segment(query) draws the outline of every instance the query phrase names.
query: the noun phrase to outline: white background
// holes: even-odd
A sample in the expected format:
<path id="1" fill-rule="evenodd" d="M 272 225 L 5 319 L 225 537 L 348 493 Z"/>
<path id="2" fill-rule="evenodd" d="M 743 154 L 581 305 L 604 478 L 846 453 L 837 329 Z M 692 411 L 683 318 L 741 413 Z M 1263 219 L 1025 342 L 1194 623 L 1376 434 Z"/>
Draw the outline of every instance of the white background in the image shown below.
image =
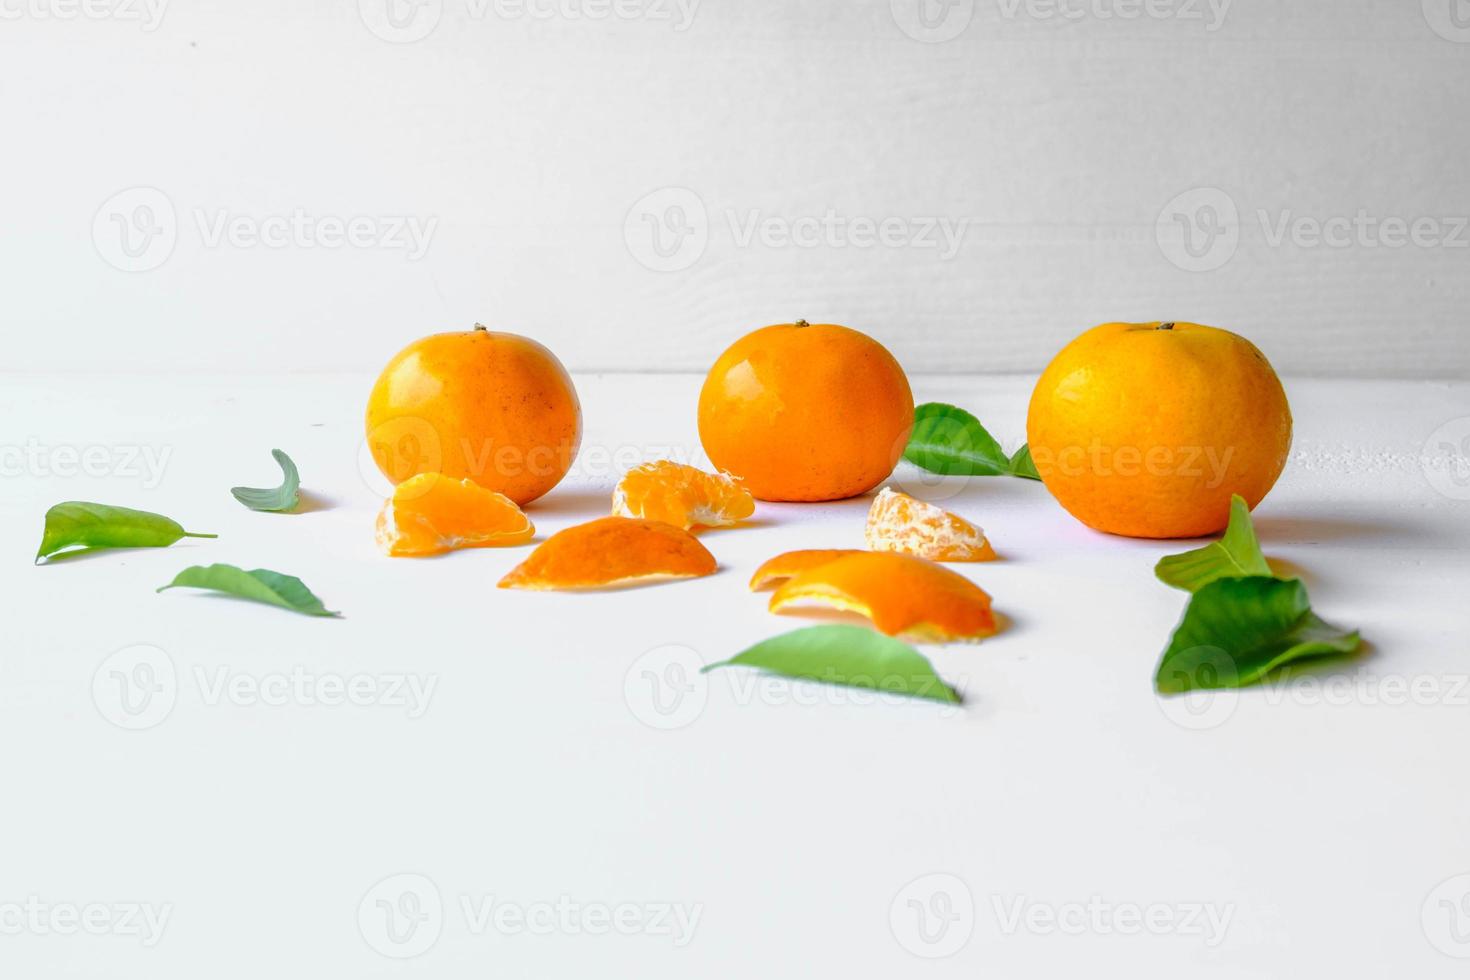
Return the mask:
<path id="1" fill-rule="evenodd" d="M 544 339 L 573 370 L 703 370 L 733 337 L 757 325 L 799 317 L 848 323 L 882 338 L 910 371 L 1035 371 L 1068 338 L 1101 320 L 1177 318 L 1228 326 L 1251 337 L 1289 374 L 1464 376 L 1470 365 L 1464 318 L 1470 290 L 1470 170 L 1470 5 L 1461 0 L 1127 0 L 924 0 L 907 0 L 794 4 L 783 0 L 591 0 L 392 0 L 404 27 L 385 19 L 388 0 L 152 0 L 0 0 L 0 33 L 5 369 L 50 371 L 375 370 L 410 338 L 479 321 Z M 248 234 L 298 212 L 313 222 L 368 219 L 367 245 L 325 246 L 315 232 L 272 248 Z M 399 216 L 433 227 L 423 255 L 379 241 Z M 830 213 L 841 226 L 832 245 L 793 245 L 780 235 Z M 667 263 L 652 253 L 649 219 L 695 230 Z M 1311 222 L 1360 221 L 1336 247 L 1314 237 Z M 142 258 L 123 260 L 119 222 L 165 234 L 132 239 Z M 861 224 L 894 221 L 891 244 L 863 244 Z M 963 231 L 953 251 L 924 230 L 932 220 Z M 211 238 L 219 221 L 241 223 L 247 234 Z M 772 221 L 773 235 L 743 236 L 752 221 Z"/>

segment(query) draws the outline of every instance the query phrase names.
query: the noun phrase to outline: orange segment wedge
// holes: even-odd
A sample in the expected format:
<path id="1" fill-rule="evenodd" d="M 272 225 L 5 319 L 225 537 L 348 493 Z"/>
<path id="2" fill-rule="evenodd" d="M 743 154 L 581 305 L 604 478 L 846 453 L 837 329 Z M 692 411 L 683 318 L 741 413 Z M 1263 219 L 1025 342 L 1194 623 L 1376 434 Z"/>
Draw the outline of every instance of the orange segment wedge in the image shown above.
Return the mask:
<path id="1" fill-rule="evenodd" d="M 442 554 L 455 549 L 520 544 L 531 540 L 534 535 L 533 524 L 514 502 L 503 494 L 489 490 L 469 479 L 457 479 L 433 472 L 419 474 L 398 485 L 392 497 L 384 505 L 377 519 L 376 539 L 381 551 L 392 557 L 416 557 Z"/>
<path id="2" fill-rule="evenodd" d="M 771 597 L 769 608 L 773 612 L 795 611 L 814 605 L 855 613 L 867 617 L 880 632 L 914 642 L 945 642 L 980 639 L 997 632 L 989 595 L 962 575 L 924 559 L 892 553 L 861 552 L 815 566 L 787 580 Z"/>
<path id="3" fill-rule="evenodd" d="M 639 466 L 625 473 L 613 492 L 612 511 L 613 515 L 660 521 L 686 529 L 697 526 L 727 526 L 751 516 L 755 512 L 752 494 L 728 475 L 708 473 L 697 468 L 667 460 L 661 460 Z"/>
<path id="4" fill-rule="evenodd" d="M 873 551 L 902 553 L 936 561 L 959 562 L 995 560 L 996 554 L 981 529 L 962 518 L 935 505 L 885 487 L 875 498 L 868 514 L 865 531 L 866 544 Z"/>
<path id="5" fill-rule="evenodd" d="M 845 556 L 866 553 L 858 549 L 812 549 L 787 552 L 776 556 L 763 563 L 752 576 L 749 585 L 751 592 L 773 588 L 793 576 Z"/>
<path id="6" fill-rule="evenodd" d="M 612 515 L 568 528 L 551 536 L 499 582 L 499 587 L 538 590 L 578 590 L 622 587 L 670 579 L 697 577 L 713 573 L 718 565 L 709 551 L 687 531 L 666 523 Z"/>

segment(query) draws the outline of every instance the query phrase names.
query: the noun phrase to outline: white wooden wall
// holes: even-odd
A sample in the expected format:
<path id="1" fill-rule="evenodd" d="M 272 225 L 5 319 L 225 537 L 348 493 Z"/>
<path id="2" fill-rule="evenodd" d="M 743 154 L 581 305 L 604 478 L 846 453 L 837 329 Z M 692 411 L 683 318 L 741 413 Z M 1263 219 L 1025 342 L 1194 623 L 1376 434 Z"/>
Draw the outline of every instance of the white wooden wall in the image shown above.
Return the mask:
<path id="1" fill-rule="evenodd" d="M 7 342 L 0 370 L 373 370 L 412 336 L 480 321 L 543 338 L 574 369 L 702 369 L 740 332 L 796 316 L 847 323 L 883 338 L 911 371 L 1036 371 L 1070 336 L 1101 320 L 1177 318 L 1228 326 L 1255 338 L 1284 372 L 1325 374 L 1466 376 L 1470 356 L 1470 1 L 1458 0 L 792 0 L 0 0 L 1 318 Z"/>

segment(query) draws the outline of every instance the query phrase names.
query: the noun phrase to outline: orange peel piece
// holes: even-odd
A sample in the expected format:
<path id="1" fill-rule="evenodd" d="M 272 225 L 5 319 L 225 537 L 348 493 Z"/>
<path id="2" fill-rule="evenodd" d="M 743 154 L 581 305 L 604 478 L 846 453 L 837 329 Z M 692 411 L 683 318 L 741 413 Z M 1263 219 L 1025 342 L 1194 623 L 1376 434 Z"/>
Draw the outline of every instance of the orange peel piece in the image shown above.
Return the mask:
<path id="1" fill-rule="evenodd" d="M 397 486 L 392 497 L 385 502 L 376 522 L 376 541 L 383 552 L 392 557 L 418 557 L 436 555 L 463 548 L 515 545 L 530 541 L 535 533 L 533 523 L 509 497 L 483 487 L 469 479 L 458 479 L 434 472 L 418 474 Z"/>
<path id="2" fill-rule="evenodd" d="M 609 516 L 564 529 L 544 541 L 520 564 L 501 579 L 498 587 L 537 590 L 577 590 L 617 588 L 659 581 L 709 575 L 718 568 L 714 557 L 689 531 L 661 522 L 617 516 Z"/>
<path id="3" fill-rule="evenodd" d="M 763 563 L 752 576 L 749 585 L 750 591 L 760 591 L 773 588 L 798 574 L 845 556 L 866 553 L 858 549 L 807 549 L 787 552 L 776 556 Z"/>
<path id="4" fill-rule="evenodd" d="M 997 556 L 982 529 L 960 517 L 935 505 L 886 487 L 875 497 L 868 514 L 865 529 L 865 542 L 872 551 L 901 553 L 943 562 L 993 561 Z"/>
<path id="5" fill-rule="evenodd" d="M 913 642 L 950 642 L 960 640 L 977 640 L 997 632 L 989 595 L 961 574 L 925 559 L 894 553 L 860 552 L 812 567 L 788 580 L 771 595 L 769 609 L 780 614 L 815 605 L 863 615 L 881 632 Z"/>
<path id="6" fill-rule="evenodd" d="M 728 526 L 751 516 L 755 508 L 753 495 L 727 474 L 706 472 L 694 467 L 664 459 L 638 466 L 626 472 L 613 491 L 612 510 L 613 515 L 660 521 L 685 529 L 697 526 Z"/>

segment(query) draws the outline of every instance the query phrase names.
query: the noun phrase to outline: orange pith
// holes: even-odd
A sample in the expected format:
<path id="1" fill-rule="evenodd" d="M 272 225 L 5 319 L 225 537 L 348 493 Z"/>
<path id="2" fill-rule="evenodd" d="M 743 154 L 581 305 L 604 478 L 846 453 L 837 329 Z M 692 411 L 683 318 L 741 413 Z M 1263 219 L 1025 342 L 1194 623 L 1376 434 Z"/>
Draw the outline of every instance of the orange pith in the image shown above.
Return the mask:
<path id="1" fill-rule="evenodd" d="M 996 558 L 995 552 L 981 529 L 962 518 L 935 505 L 885 487 L 875 498 L 868 515 L 865 530 L 866 544 L 874 552 L 895 552 L 943 562 L 988 561 Z"/>
<path id="2" fill-rule="evenodd" d="M 712 574 L 718 566 L 710 552 L 686 530 L 661 522 L 612 515 L 568 528 L 551 536 L 531 553 L 529 557 L 499 581 L 499 587 L 538 590 L 571 590 L 612 588 L 668 579 L 688 578 Z"/>
<path id="3" fill-rule="evenodd" d="M 772 595 L 769 606 L 772 612 L 798 611 L 803 605 L 819 605 L 864 616 L 881 632 L 915 642 L 944 642 L 981 639 L 997 632 L 989 595 L 962 575 L 925 559 L 890 553 L 860 552 L 809 568 L 786 581 Z"/>
<path id="4" fill-rule="evenodd" d="M 618 483 L 613 493 L 612 510 L 614 515 L 660 521 L 685 529 L 697 526 L 727 526 L 749 517 L 754 513 L 754 501 L 749 491 L 725 474 L 711 474 L 690 466 L 666 460 L 641 465 L 628 471 Z"/>
<path id="5" fill-rule="evenodd" d="M 569 376 L 551 350 L 524 336 L 478 329 L 427 336 L 402 349 L 381 372 L 370 394 L 365 421 L 368 444 L 378 468 L 395 484 L 423 472 L 440 472 L 456 478 L 466 477 L 523 505 L 551 490 L 569 470 L 580 444 L 581 420 L 579 401 Z"/>
<path id="6" fill-rule="evenodd" d="M 504 495 L 484 488 L 469 479 L 456 479 L 435 473 L 424 473 L 407 480 L 396 488 L 393 497 L 386 501 L 377 519 L 376 538 L 380 548 L 391 557 L 413 557 L 435 555 L 461 548 L 513 545 L 530 541 L 535 534 L 532 523 L 514 502 Z"/>
<path id="7" fill-rule="evenodd" d="M 843 326 L 800 322 L 763 327 L 739 339 L 716 360 L 703 385 L 698 404 L 699 436 L 706 452 L 715 467 L 740 479 L 756 498 L 775 501 L 816 501 L 846 498 L 867 492 L 887 477 L 902 454 L 913 425 L 913 399 L 905 373 L 889 351 L 872 338 Z"/>
<path id="8" fill-rule="evenodd" d="M 1048 490 L 1068 512 L 1092 528 L 1115 534 L 1149 538 L 1192 537 L 1217 533 L 1227 525 L 1233 493 L 1254 507 L 1274 485 L 1289 456 L 1293 423 L 1285 391 L 1267 359 L 1250 341 L 1226 330 L 1184 322 L 1103 324 L 1081 334 L 1058 353 L 1039 378 L 1029 405 L 1027 430 L 1032 459 Z"/>
<path id="9" fill-rule="evenodd" d="M 865 553 L 858 549 L 811 549 L 787 552 L 769 559 L 758 568 L 750 580 L 749 587 L 751 591 L 760 591 L 773 588 L 782 582 L 809 569 L 826 564 L 845 556 Z"/>

